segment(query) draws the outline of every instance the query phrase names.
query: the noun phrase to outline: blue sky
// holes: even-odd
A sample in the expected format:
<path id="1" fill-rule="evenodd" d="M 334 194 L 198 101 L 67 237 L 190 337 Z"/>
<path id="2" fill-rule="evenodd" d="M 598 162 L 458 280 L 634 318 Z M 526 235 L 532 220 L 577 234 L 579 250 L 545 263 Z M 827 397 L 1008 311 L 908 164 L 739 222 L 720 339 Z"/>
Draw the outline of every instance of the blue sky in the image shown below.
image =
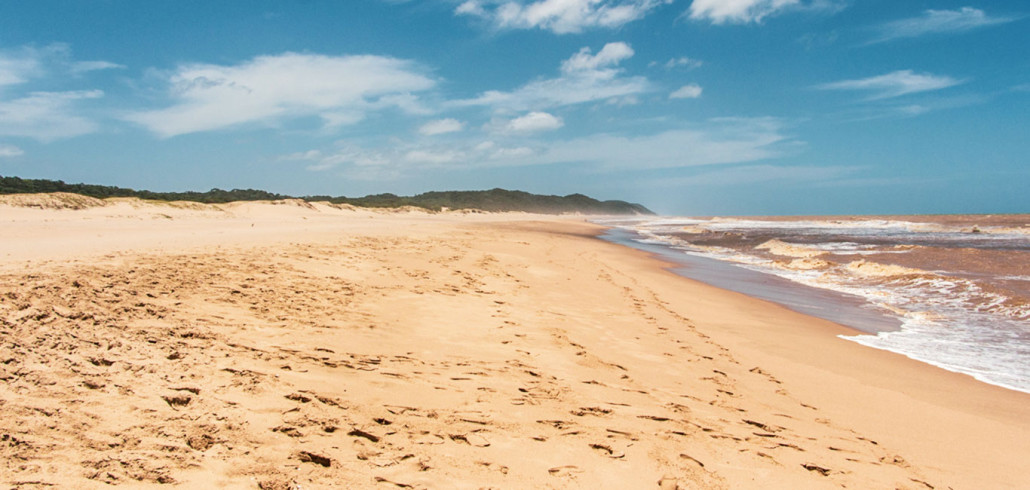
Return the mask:
<path id="1" fill-rule="evenodd" d="M 637 201 L 665 214 L 1030 213 L 1030 7 L 1024 1 L 736 0 L 438 0 L 261 1 L 0 0 L 0 174 L 161 190 L 199 190 L 250 187 L 297 195 L 410 194 L 433 190 L 508 188 L 548 194 L 584 193 L 599 198 Z"/>

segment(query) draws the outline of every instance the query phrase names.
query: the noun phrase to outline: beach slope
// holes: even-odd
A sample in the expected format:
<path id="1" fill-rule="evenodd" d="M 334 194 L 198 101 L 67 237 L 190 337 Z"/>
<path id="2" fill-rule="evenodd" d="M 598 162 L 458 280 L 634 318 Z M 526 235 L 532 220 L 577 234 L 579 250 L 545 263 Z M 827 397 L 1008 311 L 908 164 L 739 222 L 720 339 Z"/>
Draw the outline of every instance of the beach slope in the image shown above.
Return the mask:
<path id="1" fill-rule="evenodd" d="M 836 338 L 848 330 L 773 305 L 680 278 L 645 254 L 594 238 L 601 229 L 576 217 L 368 210 L 295 201 L 216 205 L 144 202 L 135 199 L 89 200 L 44 194 L 0 205 L 0 483 L 17 488 L 86 488 L 167 486 L 281 489 L 337 487 L 362 488 L 1028 488 L 1030 475 L 1020 469 L 1030 454 L 1030 397 Z"/>

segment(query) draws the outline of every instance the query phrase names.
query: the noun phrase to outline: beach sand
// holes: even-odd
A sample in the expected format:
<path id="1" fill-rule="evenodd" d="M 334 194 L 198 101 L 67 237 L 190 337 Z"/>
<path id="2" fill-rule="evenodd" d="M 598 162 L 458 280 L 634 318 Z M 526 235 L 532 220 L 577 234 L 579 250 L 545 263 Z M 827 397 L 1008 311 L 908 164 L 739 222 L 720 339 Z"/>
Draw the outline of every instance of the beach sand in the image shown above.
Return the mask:
<path id="1" fill-rule="evenodd" d="M 1030 488 L 1030 397 L 837 338 L 843 327 L 676 276 L 644 253 L 596 239 L 599 228 L 580 217 L 364 210 L 294 201 L 221 205 L 163 204 L 127 199 L 102 201 L 47 195 L 0 198 L 0 484 L 16 488 L 86 488 L 167 486 L 282 489 L 339 487 L 360 488 Z"/>

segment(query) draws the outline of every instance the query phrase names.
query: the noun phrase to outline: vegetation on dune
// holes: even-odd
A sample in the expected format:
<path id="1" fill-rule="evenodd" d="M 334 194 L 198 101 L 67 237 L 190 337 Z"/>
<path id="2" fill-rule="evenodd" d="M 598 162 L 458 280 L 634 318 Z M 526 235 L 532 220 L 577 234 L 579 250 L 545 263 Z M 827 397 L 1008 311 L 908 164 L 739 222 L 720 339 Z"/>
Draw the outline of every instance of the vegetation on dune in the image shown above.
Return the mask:
<path id="1" fill-rule="evenodd" d="M 216 188 L 206 192 L 156 192 L 119 187 L 87 184 L 69 184 L 59 180 L 27 179 L 0 176 L 0 194 L 48 193 L 61 192 L 78 194 L 102 199 L 114 197 L 134 197 L 147 200 L 170 201 L 187 201 L 205 203 L 224 203 L 238 201 L 301 199 L 311 202 L 324 201 L 361 207 L 392 208 L 411 206 L 437 211 L 445 208 L 454 210 L 475 209 L 492 212 L 517 211 L 552 214 L 567 213 L 602 214 L 655 214 L 643 206 L 623 201 L 600 201 L 581 194 L 574 194 L 566 196 L 538 195 L 525 192 L 499 189 L 484 191 L 461 191 L 429 192 L 413 196 L 399 196 L 392 194 L 379 194 L 353 198 L 340 196 L 306 196 L 298 197 L 251 189 L 222 190 Z"/>

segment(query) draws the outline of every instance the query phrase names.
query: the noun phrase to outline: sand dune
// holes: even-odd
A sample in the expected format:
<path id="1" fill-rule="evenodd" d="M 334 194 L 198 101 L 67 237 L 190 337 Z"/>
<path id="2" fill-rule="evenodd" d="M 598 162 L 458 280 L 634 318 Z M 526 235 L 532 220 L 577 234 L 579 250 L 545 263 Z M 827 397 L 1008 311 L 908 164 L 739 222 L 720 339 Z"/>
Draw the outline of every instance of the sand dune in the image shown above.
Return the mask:
<path id="1" fill-rule="evenodd" d="M 1028 397 L 834 338 L 842 328 L 676 277 L 642 254 L 591 238 L 598 228 L 577 218 L 360 210 L 296 202 L 179 206 L 116 200 L 93 206 L 0 206 L 5 233 L 0 255 L 0 482 L 15 488 L 149 486 L 256 488 L 841 488 L 1015 488 L 1030 485 L 1030 477 L 1018 469 L 1029 453 Z"/>

